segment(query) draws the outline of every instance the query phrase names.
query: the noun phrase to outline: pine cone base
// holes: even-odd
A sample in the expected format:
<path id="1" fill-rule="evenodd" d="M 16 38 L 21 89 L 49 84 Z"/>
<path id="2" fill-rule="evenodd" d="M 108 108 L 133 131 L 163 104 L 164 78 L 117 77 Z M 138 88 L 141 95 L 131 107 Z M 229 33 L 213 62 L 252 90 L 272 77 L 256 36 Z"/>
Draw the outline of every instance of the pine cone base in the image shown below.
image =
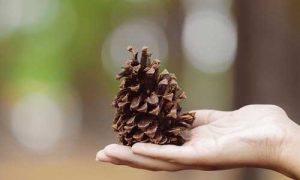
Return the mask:
<path id="1" fill-rule="evenodd" d="M 116 114 L 112 126 L 115 132 L 117 132 L 119 141 L 124 145 L 131 146 L 135 143 L 140 142 L 159 144 L 168 144 L 181 145 L 186 141 L 183 137 L 183 132 L 190 128 L 195 118 L 195 113 L 187 112 L 181 114 L 181 108 L 179 104 L 181 100 L 186 98 L 185 94 L 179 86 L 177 82 L 175 74 L 169 73 L 166 69 L 159 74 L 160 61 L 157 59 L 152 59 L 147 47 L 142 48 L 142 54 L 140 60 L 138 60 L 138 53 L 134 51 L 132 47 L 128 47 L 128 51 L 132 54 L 132 58 L 126 61 L 122 71 L 115 77 L 119 80 L 122 79 L 119 92 L 113 102 L 113 106 L 116 108 Z"/>

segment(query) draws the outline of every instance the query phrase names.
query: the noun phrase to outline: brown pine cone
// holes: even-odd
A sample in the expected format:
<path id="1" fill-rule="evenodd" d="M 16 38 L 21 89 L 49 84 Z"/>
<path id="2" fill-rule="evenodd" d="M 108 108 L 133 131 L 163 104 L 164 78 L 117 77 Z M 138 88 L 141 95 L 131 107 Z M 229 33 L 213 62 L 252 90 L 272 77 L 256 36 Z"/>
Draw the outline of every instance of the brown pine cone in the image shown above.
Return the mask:
<path id="1" fill-rule="evenodd" d="M 134 51 L 132 47 L 128 47 L 128 51 L 132 54 L 132 58 L 126 61 L 122 70 L 116 77 L 118 80 L 123 79 L 120 85 L 120 89 L 112 105 L 116 108 L 116 114 L 112 126 L 115 132 L 117 132 L 119 140 L 122 144 L 130 146 L 137 142 L 146 142 L 158 144 L 167 144 L 182 145 L 185 141 L 182 136 L 182 132 L 189 128 L 195 119 L 195 114 L 187 112 L 180 114 L 181 110 L 179 102 L 187 97 L 178 85 L 175 74 L 170 73 L 165 69 L 159 74 L 160 60 L 156 59 L 152 59 L 147 47 L 142 47 L 142 54 L 140 60 L 138 60 L 138 53 Z"/>

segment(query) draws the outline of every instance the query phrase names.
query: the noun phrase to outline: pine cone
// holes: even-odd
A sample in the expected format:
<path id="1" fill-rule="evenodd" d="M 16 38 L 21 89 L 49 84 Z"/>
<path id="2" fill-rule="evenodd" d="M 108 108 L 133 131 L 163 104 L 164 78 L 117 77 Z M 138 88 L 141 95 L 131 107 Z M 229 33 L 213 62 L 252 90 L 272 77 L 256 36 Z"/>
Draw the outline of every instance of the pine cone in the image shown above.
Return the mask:
<path id="1" fill-rule="evenodd" d="M 190 128 L 195 118 L 195 113 L 191 113 L 187 112 L 180 114 L 181 110 L 179 102 L 187 97 L 178 85 L 175 74 L 170 73 L 166 70 L 164 70 L 159 74 L 160 59 L 150 59 L 151 55 L 148 51 L 147 47 L 142 47 L 142 54 L 140 60 L 138 60 L 138 53 L 134 51 L 132 47 L 128 47 L 128 51 L 132 54 L 132 58 L 126 61 L 122 71 L 115 77 L 119 80 L 123 79 L 120 85 L 120 89 L 112 105 L 116 108 L 116 115 L 112 127 L 118 134 L 119 141 L 125 145 L 131 146 L 137 142 L 146 142 L 158 144 L 167 144 L 182 145 L 185 141 L 182 136 L 182 132 L 187 129 Z"/>

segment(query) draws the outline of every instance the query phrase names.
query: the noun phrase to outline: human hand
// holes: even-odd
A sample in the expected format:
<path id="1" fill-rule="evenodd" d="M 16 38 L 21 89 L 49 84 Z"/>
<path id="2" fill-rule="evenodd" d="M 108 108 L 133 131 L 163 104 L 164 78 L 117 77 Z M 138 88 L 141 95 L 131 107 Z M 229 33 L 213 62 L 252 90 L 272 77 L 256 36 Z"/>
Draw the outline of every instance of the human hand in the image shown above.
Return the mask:
<path id="1" fill-rule="evenodd" d="M 196 111 L 196 118 L 190 133 L 190 138 L 183 146 L 167 145 L 160 145 L 141 143 L 137 143 L 131 147 L 114 144 L 109 145 L 97 153 L 96 159 L 100 161 L 121 165 L 150 170 L 156 170 L 175 171 L 187 169 L 214 170 L 226 169 L 249 166 L 265 168 L 276 170 L 290 176 L 299 176 L 300 172 L 293 168 L 300 166 L 300 160 L 294 160 L 290 155 L 300 150 L 299 146 L 295 139 L 300 136 L 300 130 L 299 126 L 289 119 L 284 111 L 279 107 L 272 105 L 249 105 L 238 110 L 229 112 L 210 110 L 200 110 Z"/>

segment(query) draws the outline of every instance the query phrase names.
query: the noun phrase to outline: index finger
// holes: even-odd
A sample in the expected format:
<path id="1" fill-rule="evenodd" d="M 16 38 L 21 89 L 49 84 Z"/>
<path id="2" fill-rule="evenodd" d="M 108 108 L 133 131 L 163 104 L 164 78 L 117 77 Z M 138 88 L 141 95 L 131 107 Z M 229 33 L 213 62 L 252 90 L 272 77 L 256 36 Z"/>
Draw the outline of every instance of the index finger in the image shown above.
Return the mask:
<path id="1" fill-rule="evenodd" d="M 231 111 L 227 111 L 209 110 L 195 110 L 190 112 L 195 112 L 195 119 L 193 125 L 192 123 L 192 127 L 195 127 L 208 124 L 224 117 L 231 114 L 233 112 Z"/>
<path id="2" fill-rule="evenodd" d="M 158 159 L 164 160 L 173 163 L 186 164 L 190 164 L 192 160 L 193 161 L 195 160 L 195 156 L 194 152 L 195 153 L 191 147 L 182 146 L 170 145 L 161 145 L 146 143 L 137 143 L 132 146 L 132 149 L 133 153 Z"/>

